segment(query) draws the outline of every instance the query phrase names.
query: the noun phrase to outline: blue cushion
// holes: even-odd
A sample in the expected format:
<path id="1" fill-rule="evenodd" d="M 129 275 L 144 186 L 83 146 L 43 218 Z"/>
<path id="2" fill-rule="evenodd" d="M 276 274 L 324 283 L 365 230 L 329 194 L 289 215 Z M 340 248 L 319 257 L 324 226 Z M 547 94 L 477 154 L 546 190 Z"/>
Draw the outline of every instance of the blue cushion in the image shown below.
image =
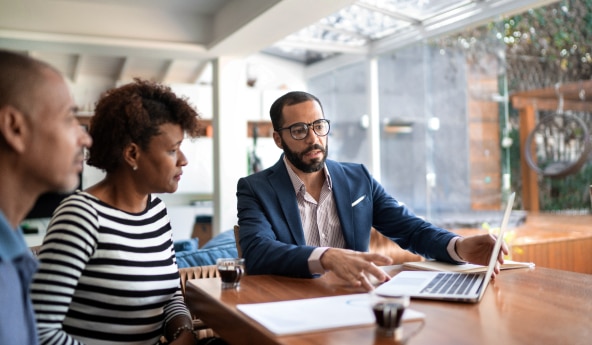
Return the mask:
<path id="1" fill-rule="evenodd" d="M 227 244 L 231 243 L 235 245 L 235 241 L 234 232 L 233 230 L 230 230 L 222 232 L 221 233 L 215 236 L 203 245 L 202 249 L 206 249 L 216 247 Z"/>
<path id="2" fill-rule="evenodd" d="M 217 258 L 228 257 L 234 258 L 238 257 L 233 231 L 225 231 L 211 239 L 200 249 L 176 252 L 177 263 L 179 268 L 209 265 L 214 265 Z"/>
<path id="3" fill-rule="evenodd" d="M 199 238 L 191 238 L 191 239 L 175 241 L 174 244 L 174 248 L 175 252 L 189 251 L 193 251 L 198 249 L 199 247 Z"/>

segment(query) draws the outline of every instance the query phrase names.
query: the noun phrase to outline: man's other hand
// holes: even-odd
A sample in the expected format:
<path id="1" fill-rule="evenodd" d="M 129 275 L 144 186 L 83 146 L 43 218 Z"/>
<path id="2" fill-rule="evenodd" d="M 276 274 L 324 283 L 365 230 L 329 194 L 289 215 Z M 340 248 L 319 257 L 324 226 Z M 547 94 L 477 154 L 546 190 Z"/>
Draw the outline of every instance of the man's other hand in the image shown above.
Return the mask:
<path id="1" fill-rule="evenodd" d="M 325 270 L 333 272 L 338 277 L 349 283 L 354 287 L 362 286 L 367 291 L 372 291 L 375 287 L 370 281 L 370 275 L 375 277 L 378 282 L 385 282 L 391 278 L 381 269 L 376 266 L 392 265 L 392 259 L 386 256 L 380 254 L 359 252 L 351 250 L 333 248 L 329 248 L 322 256 L 320 260 L 321 264 Z"/>

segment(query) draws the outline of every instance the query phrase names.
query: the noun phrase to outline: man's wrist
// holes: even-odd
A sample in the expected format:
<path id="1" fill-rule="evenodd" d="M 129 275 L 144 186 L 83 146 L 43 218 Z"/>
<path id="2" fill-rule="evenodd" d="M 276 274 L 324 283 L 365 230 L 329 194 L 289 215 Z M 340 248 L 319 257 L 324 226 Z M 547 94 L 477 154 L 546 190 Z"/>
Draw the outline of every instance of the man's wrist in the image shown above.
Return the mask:
<path id="1" fill-rule="evenodd" d="M 319 248 L 315 248 L 311 254 L 308 259 L 308 264 L 310 272 L 310 273 L 314 275 L 319 274 L 324 274 L 326 271 L 324 267 L 322 266 L 321 261 L 320 261 L 325 252 L 330 248 L 328 247 L 317 247 Z"/>
<path id="2" fill-rule="evenodd" d="M 460 238 L 456 238 L 458 239 L 454 242 L 454 249 L 455 253 L 461 261 L 466 261 L 460 254 L 458 251 L 458 244 L 460 240 Z"/>
<path id="3" fill-rule="evenodd" d="M 448 254 L 449 254 L 454 261 L 461 262 L 466 262 L 459 254 L 457 249 L 457 245 L 458 241 L 462 238 L 459 236 L 455 236 L 457 237 L 452 238 L 449 243 L 447 247 Z"/>

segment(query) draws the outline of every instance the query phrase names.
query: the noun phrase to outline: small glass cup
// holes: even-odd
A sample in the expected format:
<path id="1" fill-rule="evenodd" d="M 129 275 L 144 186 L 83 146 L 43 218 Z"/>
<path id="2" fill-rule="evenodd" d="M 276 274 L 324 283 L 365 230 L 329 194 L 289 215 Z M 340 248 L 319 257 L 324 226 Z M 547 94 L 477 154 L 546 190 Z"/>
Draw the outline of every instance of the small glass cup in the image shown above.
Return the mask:
<path id="1" fill-rule="evenodd" d="M 372 310 L 374 314 L 377 326 L 376 331 L 377 335 L 384 337 L 390 337 L 398 341 L 402 340 L 403 336 L 402 319 L 403 314 L 409 303 L 409 296 L 400 296 L 398 297 L 392 297 L 384 298 L 376 302 L 372 306 Z"/>
<path id="2" fill-rule="evenodd" d="M 221 278 L 222 284 L 222 289 L 238 288 L 240 285 L 240 280 L 244 274 L 244 265 L 245 261 L 244 258 L 219 258 L 216 262 L 219 273 Z"/>

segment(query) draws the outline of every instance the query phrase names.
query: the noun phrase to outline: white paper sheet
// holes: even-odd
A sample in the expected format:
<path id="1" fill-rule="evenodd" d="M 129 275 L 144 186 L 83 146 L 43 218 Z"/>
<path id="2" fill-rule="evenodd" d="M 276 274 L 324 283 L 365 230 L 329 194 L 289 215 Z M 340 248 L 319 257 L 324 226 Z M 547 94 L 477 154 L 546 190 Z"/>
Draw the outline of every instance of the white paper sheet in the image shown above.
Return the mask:
<path id="1" fill-rule="evenodd" d="M 367 293 L 287 301 L 250 304 L 238 304 L 237 308 L 276 335 L 294 334 L 342 327 L 374 324 L 375 320 L 372 310 L 372 305 L 378 301 L 377 297 Z M 403 321 L 420 320 L 426 317 L 423 313 L 407 308 L 403 316 Z"/>

